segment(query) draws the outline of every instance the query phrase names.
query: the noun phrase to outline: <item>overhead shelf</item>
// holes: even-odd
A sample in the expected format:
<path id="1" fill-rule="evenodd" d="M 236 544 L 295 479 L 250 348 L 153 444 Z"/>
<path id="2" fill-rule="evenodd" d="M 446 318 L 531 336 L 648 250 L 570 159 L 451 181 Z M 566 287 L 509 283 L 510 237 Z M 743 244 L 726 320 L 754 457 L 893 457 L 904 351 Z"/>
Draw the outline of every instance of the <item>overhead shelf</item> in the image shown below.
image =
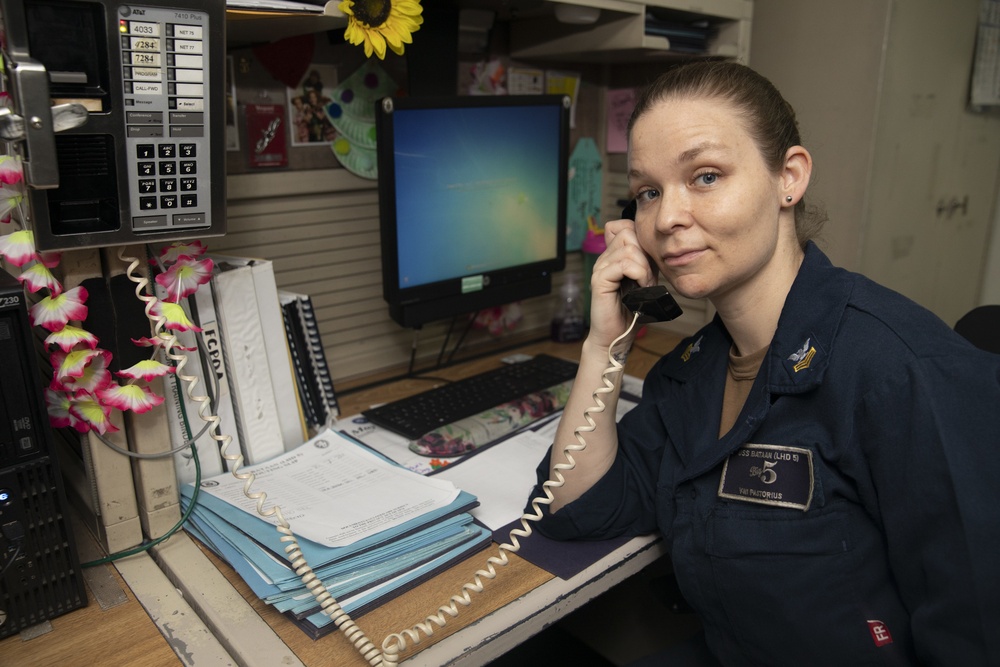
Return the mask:
<path id="1" fill-rule="evenodd" d="M 748 58 L 752 0 L 691 0 L 679 2 L 672 0 L 651 0 L 647 2 L 586 0 L 566 0 L 565 4 L 595 7 L 601 10 L 595 22 L 588 24 L 561 23 L 552 12 L 511 23 L 511 56 L 522 59 L 571 59 L 582 62 L 615 62 L 643 60 L 653 57 L 676 58 L 698 56 L 723 57 L 744 61 Z M 697 22 L 710 27 L 712 33 L 703 51 L 694 52 L 689 48 L 673 44 L 669 37 L 653 33 L 653 19 L 647 15 L 651 12 L 681 24 Z"/>
<path id="2" fill-rule="evenodd" d="M 329 0 L 324 6 L 280 0 L 227 0 L 227 44 L 229 48 L 242 47 L 264 44 L 299 35 L 342 29 L 347 26 L 347 16 L 337 9 L 338 0 Z"/>

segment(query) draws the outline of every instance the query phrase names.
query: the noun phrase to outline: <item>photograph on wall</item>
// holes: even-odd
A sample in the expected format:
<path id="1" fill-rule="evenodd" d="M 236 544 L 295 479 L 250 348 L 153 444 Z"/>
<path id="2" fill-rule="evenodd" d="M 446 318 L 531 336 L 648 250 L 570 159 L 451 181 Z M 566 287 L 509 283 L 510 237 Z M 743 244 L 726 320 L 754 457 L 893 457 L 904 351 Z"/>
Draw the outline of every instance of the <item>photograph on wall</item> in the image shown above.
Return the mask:
<path id="1" fill-rule="evenodd" d="M 240 145 L 237 124 L 237 99 L 236 94 L 234 62 L 233 56 L 227 56 L 226 69 L 226 147 L 227 151 L 238 151 Z"/>
<path id="2" fill-rule="evenodd" d="M 245 119 L 247 135 L 248 163 L 251 168 L 278 167 L 287 167 L 288 157 L 286 145 L 285 122 L 286 110 L 281 104 L 246 104 L 245 109 Z"/>
<path id="3" fill-rule="evenodd" d="M 635 107 L 637 90 L 633 88 L 625 89 L 612 89 L 607 92 L 607 111 L 606 152 L 610 154 L 615 153 L 623 154 L 627 152 L 627 125 L 633 109 Z"/>
<path id="4" fill-rule="evenodd" d="M 334 65 L 311 64 L 297 87 L 288 89 L 288 116 L 290 124 L 291 146 L 330 144 L 336 136 L 336 131 L 327 116 L 324 107 L 331 101 L 334 88 L 337 86 L 337 71 Z"/>

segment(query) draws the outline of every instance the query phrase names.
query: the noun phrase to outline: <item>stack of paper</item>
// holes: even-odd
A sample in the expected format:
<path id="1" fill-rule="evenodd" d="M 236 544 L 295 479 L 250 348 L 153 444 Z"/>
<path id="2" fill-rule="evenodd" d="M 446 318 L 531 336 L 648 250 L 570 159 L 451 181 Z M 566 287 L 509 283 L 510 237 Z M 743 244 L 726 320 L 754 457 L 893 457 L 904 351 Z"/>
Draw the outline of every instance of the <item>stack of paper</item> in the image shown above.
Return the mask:
<path id="1" fill-rule="evenodd" d="M 491 531 L 473 521 L 469 511 L 479 503 L 475 497 L 456 488 L 451 482 L 425 477 L 399 466 L 341 434 L 328 429 L 300 447 L 271 461 L 241 470 L 256 475 L 251 492 L 266 492 L 265 512 L 277 505 L 297 536 L 303 554 L 319 578 L 348 614 L 360 614 L 491 544 Z M 314 638 L 336 629 L 285 560 L 276 519 L 260 517 L 255 502 L 243 494 L 243 481 L 228 473 L 203 480 L 188 529 L 231 565 L 261 599 L 287 615 Z M 195 488 L 190 484 L 181 489 L 184 506 L 190 503 Z"/>

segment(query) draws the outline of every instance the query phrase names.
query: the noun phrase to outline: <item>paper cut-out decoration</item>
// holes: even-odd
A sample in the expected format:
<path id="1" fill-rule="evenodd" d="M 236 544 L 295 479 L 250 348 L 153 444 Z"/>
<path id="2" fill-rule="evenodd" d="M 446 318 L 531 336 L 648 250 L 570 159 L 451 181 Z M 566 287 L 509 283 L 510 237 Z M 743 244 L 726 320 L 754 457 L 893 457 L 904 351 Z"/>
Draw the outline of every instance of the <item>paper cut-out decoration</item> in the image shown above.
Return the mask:
<path id="1" fill-rule="evenodd" d="M 398 87 L 395 83 L 376 62 L 369 60 L 332 91 L 332 100 L 324 107 L 327 116 L 339 135 L 330 146 L 336 158 L 346 169 L 363 178 L 377 179 L 377 169 L 375 123 L 375 101 L 398 92 Z"/>
<path id="2" fill-rule="evenodd" d="M 602 160 L 594 140 L 588 137 L 582 137 L 577 141 L 569 161 L 566 248 L 570 251 L 579 250 L 587 230 L 593 222 L 601 219 L 602 193 Z"/>

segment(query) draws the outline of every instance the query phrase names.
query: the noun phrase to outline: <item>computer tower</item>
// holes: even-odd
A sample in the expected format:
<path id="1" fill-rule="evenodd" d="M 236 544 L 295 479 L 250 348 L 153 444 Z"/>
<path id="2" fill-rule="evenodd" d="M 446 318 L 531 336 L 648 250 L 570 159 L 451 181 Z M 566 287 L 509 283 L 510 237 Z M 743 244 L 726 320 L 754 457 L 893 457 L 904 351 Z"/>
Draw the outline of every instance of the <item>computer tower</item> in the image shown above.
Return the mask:
<path id="1" fill-rule="evenodd" d="M 0 269 L 0 639 L 85 605 L 87 597 L 69 519 L 62 478 L 58 469 L 46 410 L 36 348 L 31 333 L 23 288 L 15 278 Z"/>

